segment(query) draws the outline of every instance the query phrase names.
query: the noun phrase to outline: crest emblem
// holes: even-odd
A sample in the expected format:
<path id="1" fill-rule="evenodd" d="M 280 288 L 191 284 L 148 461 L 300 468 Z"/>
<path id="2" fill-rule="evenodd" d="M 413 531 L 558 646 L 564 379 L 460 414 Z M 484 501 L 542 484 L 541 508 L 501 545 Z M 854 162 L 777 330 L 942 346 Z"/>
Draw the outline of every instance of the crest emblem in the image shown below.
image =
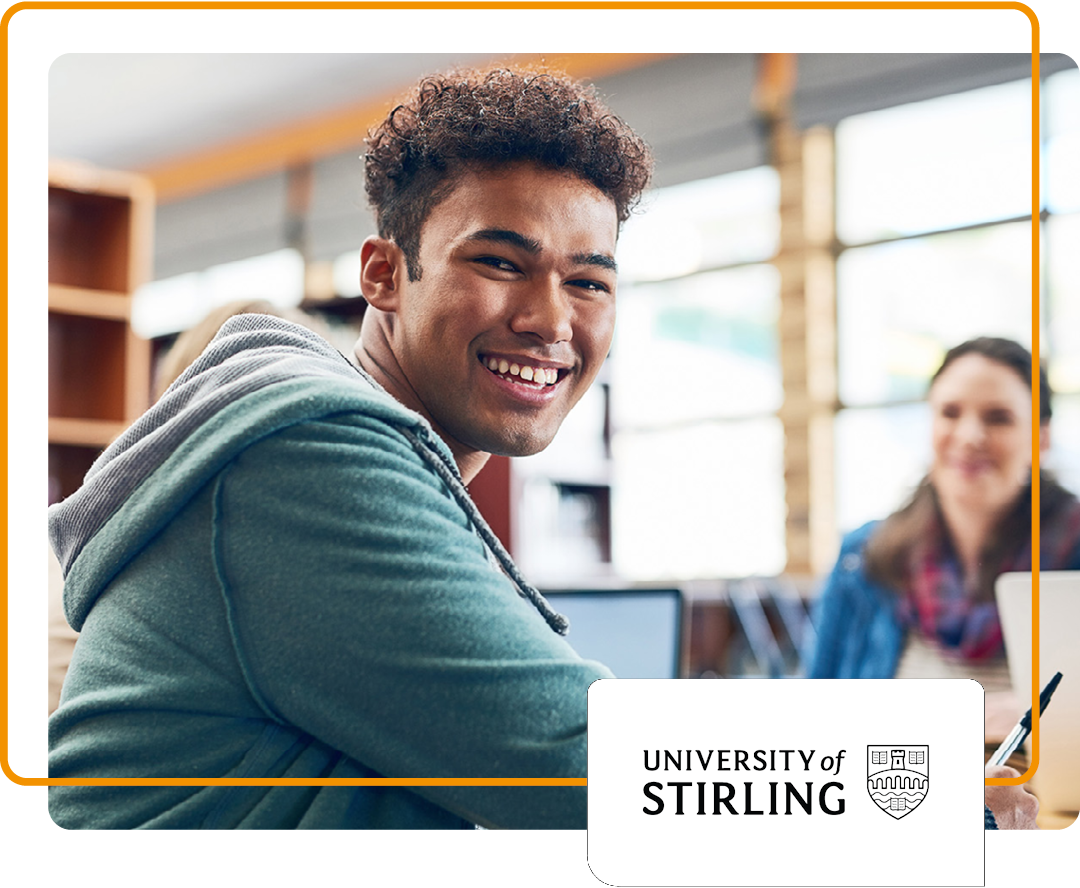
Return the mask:
<path id="1" fill-rule="evenodd" d="M 895 819 L 901 819 L 921 804 L 927 793 L 929 784 L 928 767 L 928 745 L 875 745 L 867 747 L 867 789 L 876 805 Z"/>

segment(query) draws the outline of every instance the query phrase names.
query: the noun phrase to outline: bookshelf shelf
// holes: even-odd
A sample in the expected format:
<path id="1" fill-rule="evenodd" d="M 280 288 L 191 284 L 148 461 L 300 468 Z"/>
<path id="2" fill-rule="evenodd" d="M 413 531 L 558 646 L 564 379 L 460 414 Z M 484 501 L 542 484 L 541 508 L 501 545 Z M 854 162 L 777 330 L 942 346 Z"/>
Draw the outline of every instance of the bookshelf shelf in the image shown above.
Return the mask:
<path id="1" fill-rule="evenodd" d="M 54 284 L 49 284 L 48 305 L 50 313 L 129 320 L 131 311 L 131 302 L 129 294 L 124 293 L 98 290 Z"/>
<path id="2" fill-rule="evenodd" d="M 134 290 L 149 278 L 154 194 L 148 180 L 140 176 L 98 169 L 82 164 L 53 160 L 49 169 L 48 329 L 49 335 L 49 502 L 59 501 L 72 493 L 99 452 L 148 406 L 150 389 L 150 344 L 130 330 L 131 301 Z"/>
<path id="3" fill-rule="evenodd" d="M 48 430 L 50 444 L 96 448 L 103 449 L 127 427 L 127 423 L 96 419 L 80 419 L 49 417 Z"/>

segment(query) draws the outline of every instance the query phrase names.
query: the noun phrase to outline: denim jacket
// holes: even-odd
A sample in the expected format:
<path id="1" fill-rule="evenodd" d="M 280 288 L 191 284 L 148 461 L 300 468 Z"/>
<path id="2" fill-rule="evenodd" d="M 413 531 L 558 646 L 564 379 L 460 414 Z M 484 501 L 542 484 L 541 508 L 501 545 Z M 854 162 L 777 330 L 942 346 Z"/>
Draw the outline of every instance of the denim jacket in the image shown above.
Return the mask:
<path id="1" fill-rule="evenodd" d="M 845 537 L 836 563 L 815 603 L 814 620 L 818 635 L 807 678 L 891 678 L 895 675 L 906 634 L 897 614 L 898 600 L 896 594 L 869 579 L 863 569 L 864 547 L 879 522 L 869 522 Z"/>

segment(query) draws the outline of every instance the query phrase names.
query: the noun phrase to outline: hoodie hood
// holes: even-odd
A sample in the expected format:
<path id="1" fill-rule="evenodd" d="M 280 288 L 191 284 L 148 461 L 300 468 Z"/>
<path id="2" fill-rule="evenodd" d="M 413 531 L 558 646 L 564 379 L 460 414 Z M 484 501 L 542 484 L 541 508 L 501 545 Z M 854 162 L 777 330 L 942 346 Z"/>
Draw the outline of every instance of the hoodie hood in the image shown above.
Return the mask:
<path id="1" fill-rule="evenodd" d="M 450 454 L 422 417 L 400 405 L 324 340 L 305 328 L 271 316 L 247 314 L 230 318 L 200 356 L 184 371 L 163 396 L 96 459 L 78 491 L 49 509 L 49 536 L 65 576 L 65 614 L 74 628 L 79 629 L 96 594 L 87 584 L 100 588 L 227 463 L 256 440 L 295 423 L 349 409 L 363 409 L 395 426 L 411 429 L 452 464 Z M 108 552 L 94 552 L 93 540 L 107 541 Z"/>
<path id="2" fill-rule="evenodd" d="M 568 625 L 525 580 L 470 500 L 450 451 L 422 416 L 404 407 L 320 337 L 304 327 L 274 317 L 247 313 L 229 319 L 204 351 L 153 406 L 102 453 L 89 470 L 79 491 L 49 509 L 49 537 L 65 575 L 64 612 L 71 626 L 79 631 L 96 599 L 112 579 L 219 471 L 249 445 L 291 425 L 343 412 L 362 411 L 396 428 L 439 476 L 468 515 L 494 557 L 523 595 L 531 600 L 555 631 L 565 634 Z"/>

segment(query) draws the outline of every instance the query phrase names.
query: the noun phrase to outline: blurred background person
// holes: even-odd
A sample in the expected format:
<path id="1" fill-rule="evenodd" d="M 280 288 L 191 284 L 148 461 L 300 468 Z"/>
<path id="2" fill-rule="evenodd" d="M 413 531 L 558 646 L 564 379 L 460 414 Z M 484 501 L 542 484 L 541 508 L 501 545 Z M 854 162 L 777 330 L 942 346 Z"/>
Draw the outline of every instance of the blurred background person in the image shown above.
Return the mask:
<path id="1" fill-rule="evenodd" d="M 986 691 L 986 741 L 989 752 L 998 745 L 1026 708 L 1011 692 L 993 586 L 1001 572 L 1031 570 L 1032 446 L 1032 355 L 1009 338 L 978 337 L 951 348 L 931 380 L 928 397 L 931 414 L 931 467 L 907 504 L 882 521 L 869 522 L 847 536 L 816 605 L 818 640 L 807 674 L 812 678 L 974 678 Z M 1080 502 L 1045 471 L 1039 472 L 1041 570 L 1080 570 Z M 1039 447 L 1044 454 L 1050 445 L 1051 393 L 1045 371 L 1040 368 Z M 1023 758 L 1009 761 L 1024 770 Z"/>
<path id="2" fill-rule="evenodd" d="M 179 335 L 174 343 L 161 359 L 155 374 L 154 399 L 159 399 L 169 387 L 202 352 L 225 322 L 235 315 L 253 313 L 271 315 L 305 326 L 321 335 L 325 335 L 325 325 L 312 315 L 298 308 L 291 307 L 281 308 L 264 299 L 242 299 L 229 302 L 208 312 L 202 320 Z"/>

